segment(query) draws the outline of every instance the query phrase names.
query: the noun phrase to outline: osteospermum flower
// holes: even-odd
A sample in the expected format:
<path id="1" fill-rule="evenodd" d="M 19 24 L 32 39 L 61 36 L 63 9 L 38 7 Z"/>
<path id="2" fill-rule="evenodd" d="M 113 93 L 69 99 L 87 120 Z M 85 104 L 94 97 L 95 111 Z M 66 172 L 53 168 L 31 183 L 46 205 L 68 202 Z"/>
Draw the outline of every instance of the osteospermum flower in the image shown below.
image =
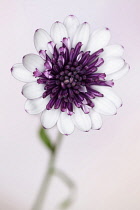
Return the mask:
<path id="1" fill-rule="evenodd" d="M 59 131 L 64 134 L 71 134 L 74 130 L 74 126 L 83 131 L 88 131 L 91 129 L 100 129 L 102 125 L 101 115 L 112 115 L 116 114 L 117 110 L 122 104 L 121 100 L 112 90 L 112 86 L 114 85 L 114 81 L 120 78 L 129 71 L 129 67 L 122 57 L 124 49 L 120 44 L 108 45 L 110 38 L 110 32 L 108 28 L 101 28 L 96 30 L 92 33 L 90 33 L 90 25 L 86 22 L 80 24 L 78 20 L 75 16 L 71 15 L 65 18 L 64 23 L 56 21 L 52 26 L 49 35 L 44 29 L 39 29 L 35 31 L 34 40 L 35 47 L 39 55 L 33 54 L 29 54 L 24 56 L 21 64 L 15 64 L 11 70 L 13 76 L 17 79 L 26 83 L 23 87 L 22 92 L 27 99 L 25 106 L 25 110 L 30 114 L 37 114 L 41 113 L 41 122 L 44 128 L 51 128 L 57 123 Z"/>

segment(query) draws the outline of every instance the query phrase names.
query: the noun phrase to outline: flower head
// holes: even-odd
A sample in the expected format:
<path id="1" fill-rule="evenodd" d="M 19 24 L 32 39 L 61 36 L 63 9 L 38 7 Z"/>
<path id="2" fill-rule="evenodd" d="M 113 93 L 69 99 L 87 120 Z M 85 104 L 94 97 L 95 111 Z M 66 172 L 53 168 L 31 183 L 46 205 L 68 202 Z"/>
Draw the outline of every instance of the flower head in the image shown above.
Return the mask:
<path id="1" fill-rule="evenodd" d="M 41 122 L 44 128 L 51 128 L 57 123 L 59 131 L 64 134 L 71 134 L 74 130 L 74 126 L 83 131 L 88 131 L 91 129 L 99 129 L 102 125 L 102 120 L 100 114 L 107 115 L 112 115 L 116 114 L 117 110 L 122 104 L 121 100 L 111 89 L 114 84 L 114 81 L 120 78 L 128 72 L 129 66 L 122 58 L 124 49 L 120 44 L 108 45 L 110 38 L 110 32 L 108 28 L 102 28 L 97 30 L 90 34 L 90 26 L 86 21 L 81 25 L 75 16 L 71 15 L 64 20 L 64 23 L 56 22 L 52 25 L 50 35 L 44 29 L 39 29 L 35 31 L 34 40 L 35 47 L 39 55 L 33 54 L 24 55 L 22 64 L 15 64 L 11 70 L 13 76 L 17 79 L 26 83 L 23 87 L 22 92 L 27 99 L 25 106 L 25 110 L 30 114 L 38 114 L 42 112 L 41 117 Z"/>

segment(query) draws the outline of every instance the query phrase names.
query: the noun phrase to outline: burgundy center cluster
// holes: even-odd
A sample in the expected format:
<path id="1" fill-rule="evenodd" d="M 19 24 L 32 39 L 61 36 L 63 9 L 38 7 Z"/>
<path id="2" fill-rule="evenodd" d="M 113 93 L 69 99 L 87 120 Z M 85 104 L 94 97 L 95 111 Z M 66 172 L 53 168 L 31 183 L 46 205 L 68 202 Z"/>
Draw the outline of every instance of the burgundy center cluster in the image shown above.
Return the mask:
<path id="1" fill-rule="evenodd" d="M 49 110 L 53 108 L 57 109 L 60 108 L 62 112 L 67 112 L 67 114 L 72 115 L 73 113 L 73 106 L 75 106 L 82 109 L 85 113 L 89 113 L 91 107 L 94 107 L 94 104 L 91 99 L 98 97 L 103 97 L 103 94 L 93 89 L 93 85 L 109 86 L 113 86 L 113 82 L 105 80 L 106 75 L 103 73 L 98 73 L 96 72 L 99 66 L 103 64 L 104 60 L 99 57 L 100 53 L 104 51 L 101 49 L 92 54 L 88 51 L 85 52 L 81 51 L 82 43 L 79 41 L 75 47 L 70 49 L 70 42 L 69 38 L 63 38 L 62 42 L 62 46 L 58 50 L 53 42 L 49 42 L 48 44 L 53 56 L 50 58 L 46 53 L 46 51 L 41 50 L 40 53 L 41 57 L 45 60 L 44 67 L 45 65 L 45 70 L 41 73 L 37 68 L 35 72 L 34 70 L 33 76 L 38 77 L 37 84 L 45 84 L 43 98 L 50 96 L 50 99 L 45 109 Z"/>

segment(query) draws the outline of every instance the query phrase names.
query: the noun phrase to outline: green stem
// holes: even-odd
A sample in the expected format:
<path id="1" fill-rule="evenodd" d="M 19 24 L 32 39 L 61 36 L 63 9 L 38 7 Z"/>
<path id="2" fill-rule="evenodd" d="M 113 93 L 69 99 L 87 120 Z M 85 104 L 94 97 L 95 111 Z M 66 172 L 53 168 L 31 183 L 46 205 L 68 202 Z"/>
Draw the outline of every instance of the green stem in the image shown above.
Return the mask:
<path id="1" fill-rule="evenodd" d="M 69 190 L 69 194 L 68 197 L 67 197 L 62 201 L 64 202 L 61 202 L 59 206 L 61 210 L 62 209 L 67 209 L 73 202 L 75 198 L 75 191 L 76 193 L 75 188 L 75 186 L 72 180 L 62 171 L 58 169 L 54 169 L 54 175 L 60 178 L 67 186 Z"/>
<path id="2" fill-rule="evenodd" d="M 44 202 L 46 198 L 46 195 L 48 191 L 50 183 L 53 173 L 53 171 L 55 163 L 56 157 L 58 150 L 59 147 L 61 143 L 62 137 L 63 135 L 60 133 L 58 133 L 57 139 L 55 145 L 54 150 L 55 151 L 51 152 L 50 158 L 46 172 L 42 183 L 38 194 L 34 204 L 32 210 L 42 210 Z"/>

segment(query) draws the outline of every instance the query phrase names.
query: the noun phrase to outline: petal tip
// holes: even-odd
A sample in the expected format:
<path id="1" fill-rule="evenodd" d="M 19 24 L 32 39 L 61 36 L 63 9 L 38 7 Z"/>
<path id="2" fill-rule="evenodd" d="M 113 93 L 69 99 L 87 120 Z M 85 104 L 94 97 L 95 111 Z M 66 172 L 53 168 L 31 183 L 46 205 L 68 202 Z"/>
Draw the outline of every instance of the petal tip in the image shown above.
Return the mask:
<path id="1" fill-rule="evenodd" d="M 35 33 L 39 31 L 39 29 L 37 29 L 36 28 Z"/>
<path id="2" fill-rule="evenodd" d="M 99 131 L 100 130 L 101 130 L 102 125 L 101 127 L 97 129 L 95 129 Z"/>
<path id="3" fill-rule="evenodd" d="M 11 73 L 13 72 L 13 67 L 10 69 Z"/>

